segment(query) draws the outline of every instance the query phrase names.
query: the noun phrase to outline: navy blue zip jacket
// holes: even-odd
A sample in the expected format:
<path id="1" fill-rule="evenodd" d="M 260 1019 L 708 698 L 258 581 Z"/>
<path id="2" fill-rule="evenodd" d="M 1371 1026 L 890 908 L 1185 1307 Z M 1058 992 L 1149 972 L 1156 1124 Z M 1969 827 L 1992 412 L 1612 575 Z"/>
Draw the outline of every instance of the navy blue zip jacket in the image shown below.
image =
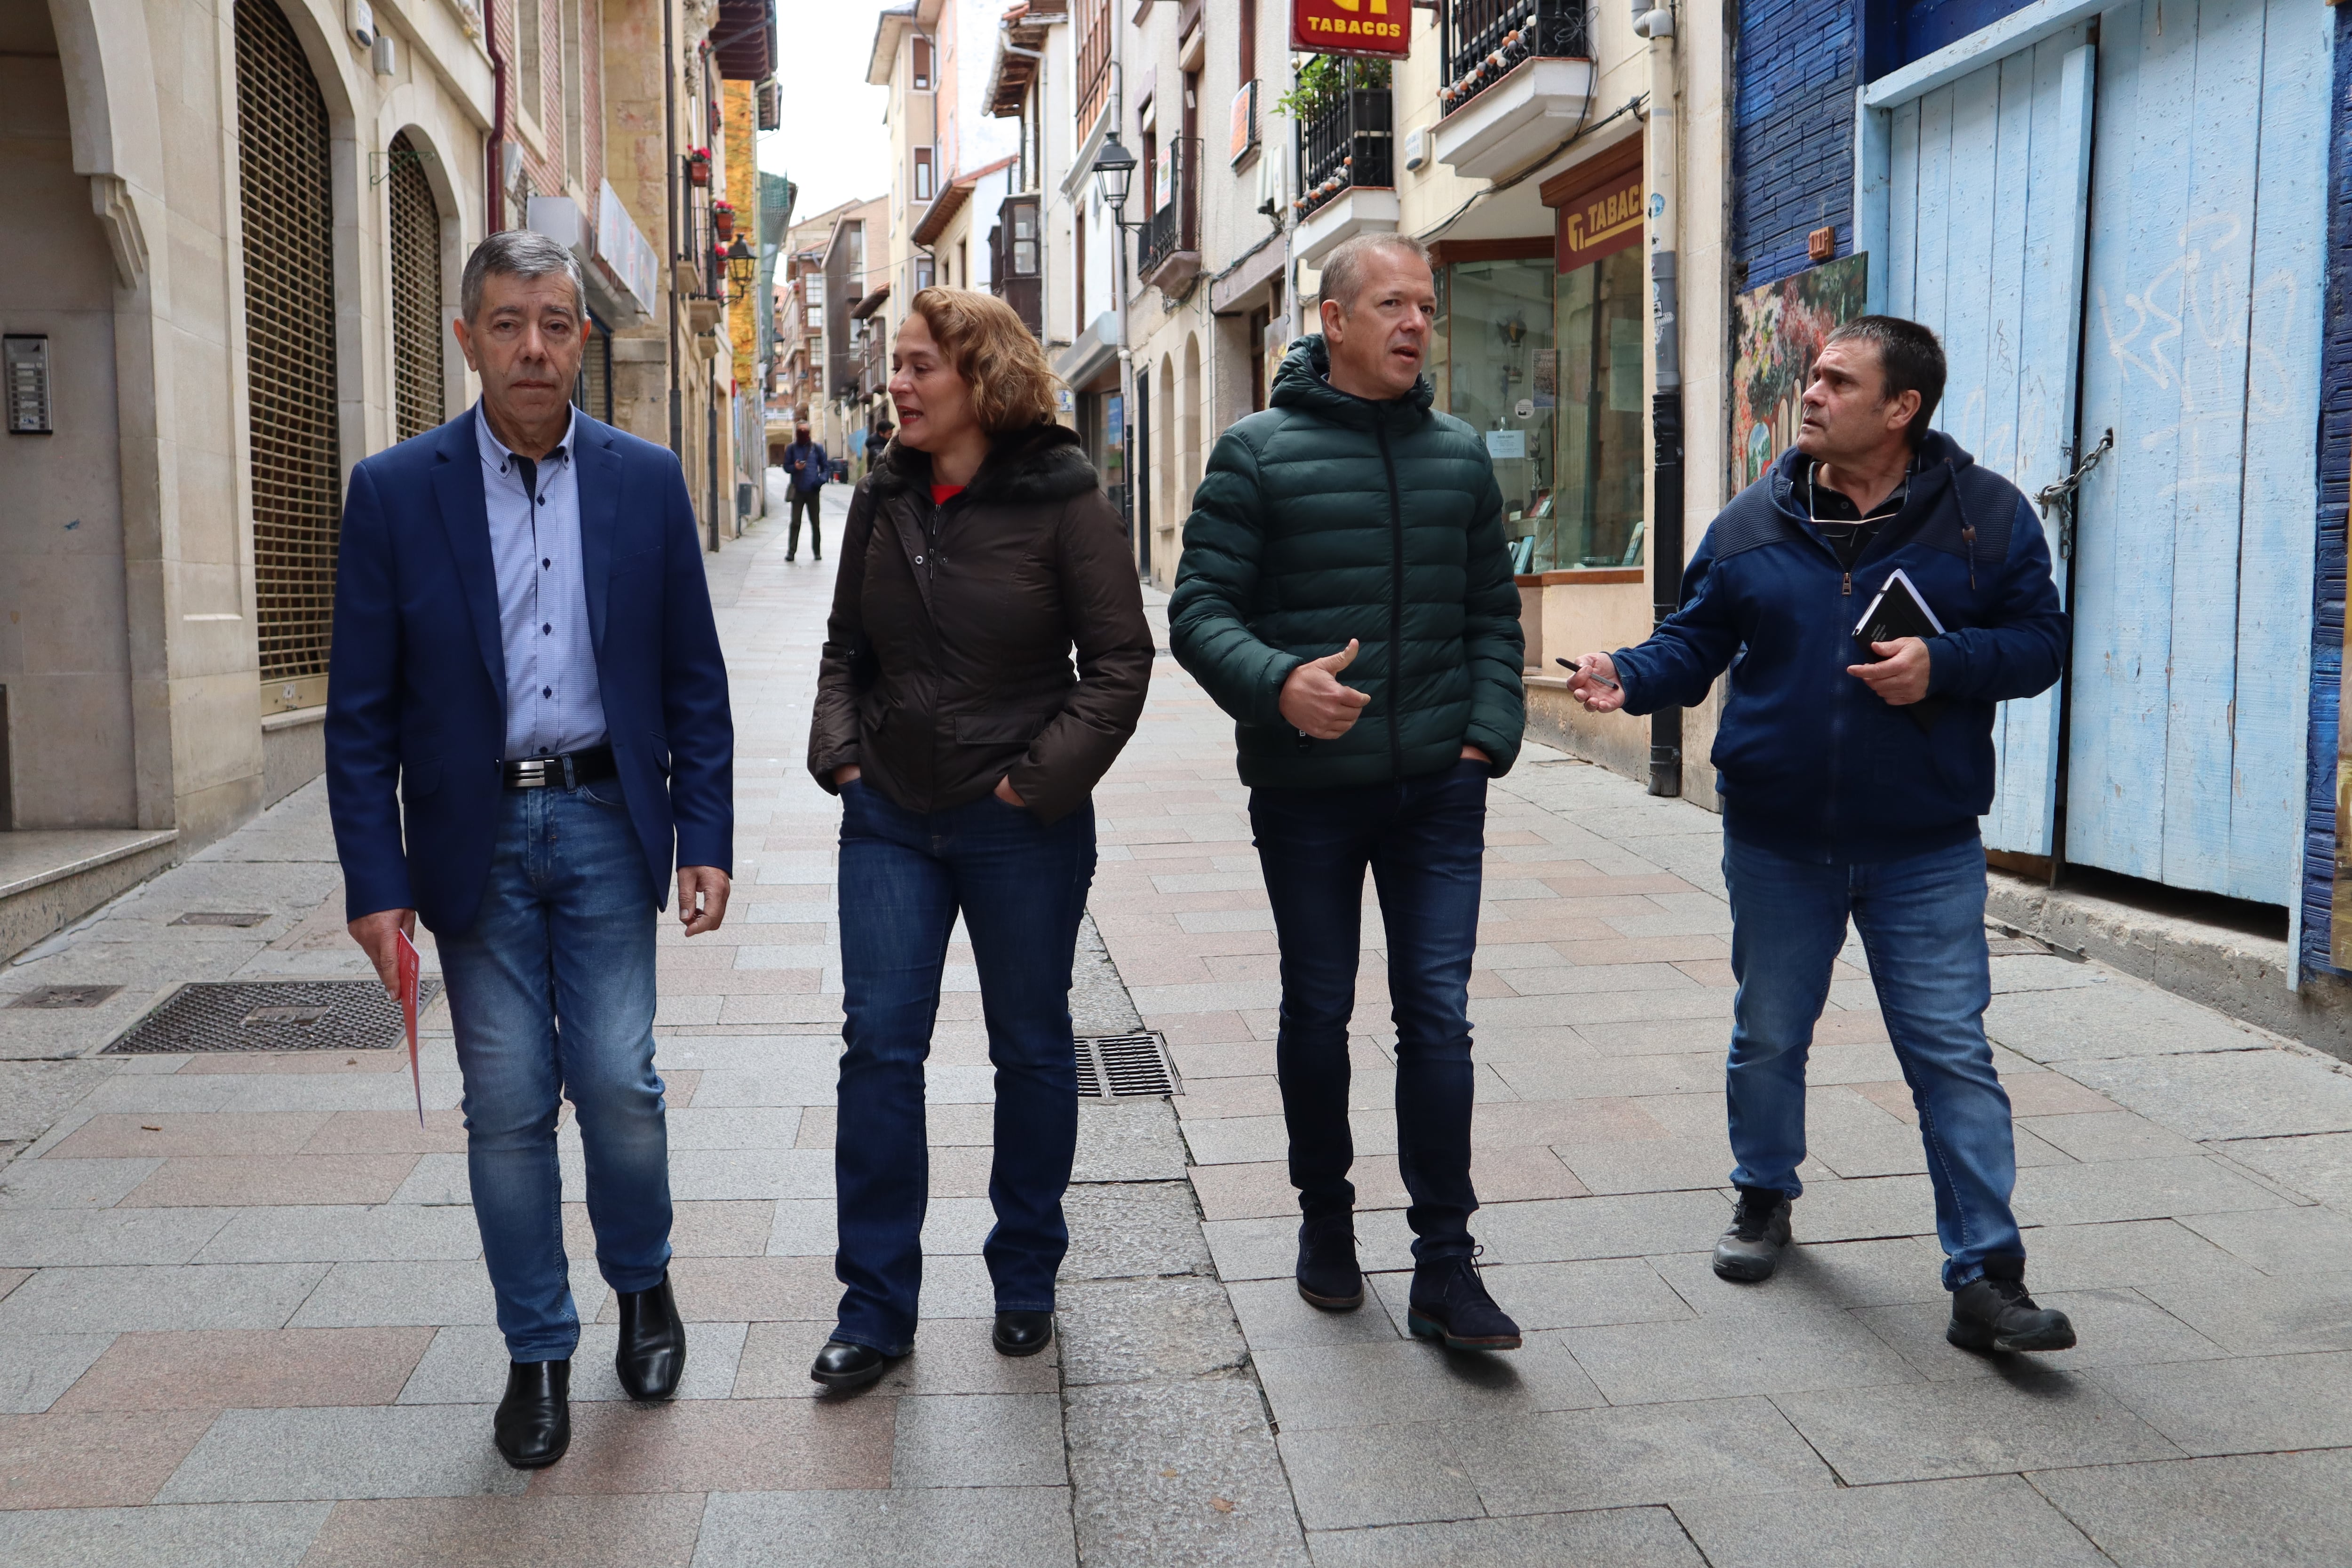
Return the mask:
<path id="1" fill-rule="evenodd" d="M 2047 690 L 2059 678 L 2068 631 L 2043 532 L 2031 502 L 1939 431 L 1924 437 L 1908 498 L 1848 573 L 1810 523 L 1791 490 L 1805 458 L 1793 448 L 1722 510 L 1684 574 L 1680 608 L 1644 644 L 1612 655 L 1632 714 L 1699 703 L 1727 666 L 1730 684 L 1713 749 L 1727 833 L 1748 843 L 1818 862 L 1881 860 L 1925 853 L 1972 838 L 1995 791 L 1995 704 Z M 1863 658 L 1851 632 L 1872 597 L 1899 567 L 1923 595 L 1947 633 L 1930 640 L 1930 696 L 1943 700 L 1937 721 L 1925 731 L 1906 710 L 1886 704 L 1847 668 Z"/>

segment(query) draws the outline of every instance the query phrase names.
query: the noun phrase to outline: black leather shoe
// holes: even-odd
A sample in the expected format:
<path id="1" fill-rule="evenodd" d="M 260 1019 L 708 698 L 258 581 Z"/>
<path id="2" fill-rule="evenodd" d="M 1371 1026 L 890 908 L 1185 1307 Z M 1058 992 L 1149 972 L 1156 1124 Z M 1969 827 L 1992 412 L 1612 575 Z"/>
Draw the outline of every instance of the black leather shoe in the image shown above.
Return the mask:
<path id="1" fill-rule="evenodd" d="M 1988 1258 L 1986 1275 L 1954 1292 L 1947 1339 L 1955 1346 L 1974 1352 L 2032 1352 L 2072 1349 L 2078 1342 L 2070 1321 L 2064 1312 L 2038 1307 L 2022 1284 L 2022 1258 Z"/>
<path id="2" fill-rule="evenodd" d="M 1498 1307 L 1482 1283 L 1475 1252 L 1417 1264 L 1409 1292 L 1408 1331 L 1413 1337 L 1440 1339 L 1447 1349 L 1502 1351 L 1521 1348 L 1521 1333 L 1517 1324 Z"/>
<path id="3" fill-rule="evenodd" d="M 656 1286 L 644 1291 L 617 1293 L 620 1326 L 615 1365 L 620 1384 L 631 1399 L 643 1402 L 665 1401 L 674 1397 L 682 1375 L 687 1352 L 685 1327 L 676 1307 L 667 1271 Z"/>
<path id="4" fill-rule="evenodd" d="M 1364 1283 L 1358 1261 L 1350 1214 L 1306 1219 L 1300 1226 L 1295 1277 L 1298 1294 L 1311 1305 L 1328 1311 L 1351 1311 L 1361 1306 L 1364 1299 Z"/>
<path id="5" fill-rule="evenodd" d="M 866 1386 L 880 1378 L 895 1359 L 868 1346 L 831 1339 L 821 1348 L 810 1372 L 813 1380 L 835 1392 L 848 1392 Z"/>
<path id="6" fill-rule="evenodd" d="M 1717 1277 L 1731 1282 L 1756 1283 L 1770 1279 L 1783 1252 L 1792 1240 L 1791 1201 L 1786 1194 L 1771 1189 L 1741 1186 L 1731 1228 L 1719 1239 L 1713 1255 L 1713 1270 Z"/>
<path id="7" fill-rule="evenodd" d="M 500 1455 L 512 1468 L 530 1470 L 552 1465 L 566 1454 L 571 1437 L 568 1400 L 570 1360 L 511 1363 L 507 1389 L 494 1417 L 494 1442 Z"/>
<path id="8" fill-rule="evenodd" d="M 992 1336 L 993 1346 L 999 1353 L 1010 1357 L 1024 1357 L 1037 1354 L 1051 1342 L 1054 1333 L 1054 1315 L 1049 1311 L 1000 1310 L 996 1314 Z"/>

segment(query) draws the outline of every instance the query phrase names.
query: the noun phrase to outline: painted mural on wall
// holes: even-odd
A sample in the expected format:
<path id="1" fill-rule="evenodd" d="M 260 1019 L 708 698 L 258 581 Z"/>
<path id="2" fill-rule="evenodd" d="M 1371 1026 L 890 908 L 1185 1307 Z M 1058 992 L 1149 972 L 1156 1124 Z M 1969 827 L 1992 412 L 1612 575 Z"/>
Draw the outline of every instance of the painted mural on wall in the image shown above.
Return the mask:
<path id="1" fill-rule="evenodd" d="M 2328 931 L 2328 963 L 2337 972 L 2352 973 L 2352 683 L 2346 683 L 2335 696 L 2339 710 L 2336 736 L 2336 794 L 2335 821 L 2334 875 Z M 2342 634 L 2347 652 L 2352 652 L 2352 617 L 2347 617 L 2347 630 Z"/>
<path id="2" fill-rule="evenodd" d="M 1864 312 L 1868 255 L 1857 254 L 1828 262 L 1736 297 L 1730 481 L 1736 490 L 1762 477 L 1777 456 L 1794 443 L 1801 418 L 1801 399 L 1818 353 L 1830 331 Z"/>

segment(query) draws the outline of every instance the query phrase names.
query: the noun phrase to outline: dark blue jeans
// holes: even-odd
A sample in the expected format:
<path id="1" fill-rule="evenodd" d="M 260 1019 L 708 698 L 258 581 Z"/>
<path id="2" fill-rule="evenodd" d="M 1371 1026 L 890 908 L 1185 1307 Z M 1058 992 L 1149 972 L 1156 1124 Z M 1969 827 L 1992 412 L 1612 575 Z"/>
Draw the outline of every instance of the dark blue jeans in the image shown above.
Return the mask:
<path id="1" fill-rule="evenodd" d="M 1990 997 L 1984 850 L 1978 840 L 1895 861 L 1823 865 L 1798 860 L 1726 837 L 1724 868 L 1734 924 L 1731 963 L 1738 986 L 1727 1078 L 1734 1183 L 1800 1194 L 1797 1167 L 1805 1156 L 1805 1070 L 1808 1053 L 1850 918 L 1864 944 L 1884 1018 L 1915 1104 L 1935 1198 L 1946 1288 L 1955 1289 L 1983 1275 L 1987 1257 L 2023 1257 L 2023 1245 L 2010 1205 L 2016 1171 L 2011 1106 L 1997 1076 L 1981 1019 Z"/>
<path id="2" fill-rule="evenodd" d="M 845 1288 L 835 1337 L 896 1355 L 911 1351 L 918 1323 L 929 1172 L 924 1080 L 947 946 L 960 910 L 973 950 L 995 1079 L 993 1159 L 989 1194 L 997 1220 L 982 1248 L 999 1310 L 1050 1310 L 1068 1237 L 1061 1205 L 1074 1158 L 1077 1108 L 1069 989 L 1076 938 L 1097 860 L 1094 816 L 1090 804 L 1049 826 L 992 796 L 929 816 L 904 809 L 860 780 L 845 785 L 838 879 L 845 1015 L 835 1152 L 839 1238 L 835 1273 Z"/>
<path id="3" fill-rule="evenodd" d="M 1466 1003 L 1481 896 L 1487 766 L 1467 760 L 1442 773 L 1382 785 L 1322 790 L 1255 790 L 1249 802 L 1253 828 L 1278 934 L 1282 994 L 1276 1067 L 1289 1142 L 1289 1173 L 1307 1217 L 1344 1215 L 1353 1209 L 1348 1037 L 1360 954 L 1362 884 L 1368 865 L 1376 881 L 1389 949 L 1389 985 L 1398 1040 L 1395 1095 L 1400 1164 L 1417 1258 L 1427 1261 L 1471 1251 L 1467 1217 L 1478 1206 L 1470 1176 L 1473 1074 Z"/>
<path id="4" fill-rule="evenodd" d="M 436 934 L 463 1077 L 470 1187 L 500 1326 L 514 1361 L 569 1359 L 580 1334 L 563 1237 L 556 1132 L 560 1097 L 573 1101 L 585 1152 L 587 1205 L 603 1278 L 616 1291 L 646 1290 L 658 1284 L 669 1261 L 671 1217 L 663 1085 L 654 1068 L 656 892 L 616 783 L 507 792 L 482 907 L 468 931 Z"/>

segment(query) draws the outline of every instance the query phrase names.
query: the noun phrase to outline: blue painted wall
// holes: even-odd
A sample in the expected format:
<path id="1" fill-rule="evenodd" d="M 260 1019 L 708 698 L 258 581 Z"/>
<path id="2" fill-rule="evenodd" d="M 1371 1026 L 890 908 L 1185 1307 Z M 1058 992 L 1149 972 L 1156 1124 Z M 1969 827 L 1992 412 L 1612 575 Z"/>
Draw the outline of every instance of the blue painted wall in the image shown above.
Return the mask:
<path id="1" fill-rule="evenodd" d="M 2317 479 L 2319 498 L 2310 701 L 2308 795 L 2301 936 L 2305 967 L 2342 973 L 2331 964 L 2331 914 L 2336 825 L 2336 793 L 2347 570 L 2347 475 L 2352 469 L 2352 269 L 2342 263 L 2352 255 L 2352 10 L 2337 11 L 2329 172 L 2328 275 L 2326 289 Z"/>
<path id="2" fill-rule="evenodd" d="M 1741 8 L 1734 68 L 1732 260 L 1748 268 L 1744 289 L 1758 288 L 1809 268 L 1807 239 L 1810 231 L 1829 225 L 1837 229 L 1839 257 L 1852 252 L 1853 120 L 1860 62 L 1861 6 L 1825 6 L 1821 0 L 1759 0 Z"/>

